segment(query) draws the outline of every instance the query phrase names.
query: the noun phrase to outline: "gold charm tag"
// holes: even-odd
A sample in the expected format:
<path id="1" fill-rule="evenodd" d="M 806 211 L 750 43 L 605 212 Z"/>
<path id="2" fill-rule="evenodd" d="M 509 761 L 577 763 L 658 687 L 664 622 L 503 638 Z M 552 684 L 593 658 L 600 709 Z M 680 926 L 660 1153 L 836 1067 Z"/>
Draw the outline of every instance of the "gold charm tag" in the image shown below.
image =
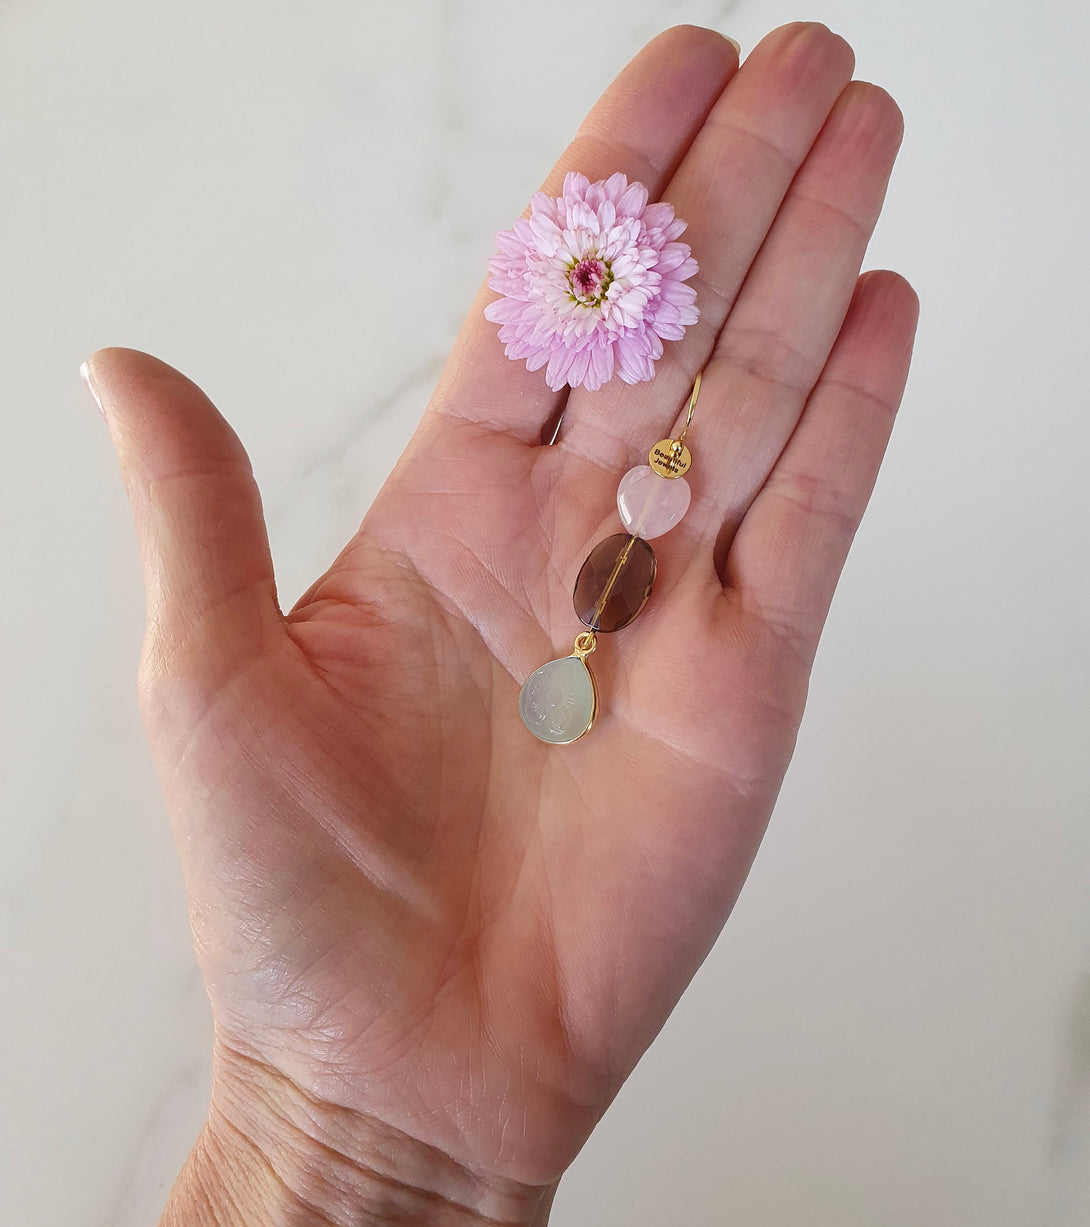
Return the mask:
<path id="1" fill-rule="evenodd" d="M 679 439 L 664 439 L 654 445 L 648 454 L 648 464 L 659 475 L 668 478 L 677 478 L 682 476 L 691 468 L 692 459 L 690 451 Z"/>

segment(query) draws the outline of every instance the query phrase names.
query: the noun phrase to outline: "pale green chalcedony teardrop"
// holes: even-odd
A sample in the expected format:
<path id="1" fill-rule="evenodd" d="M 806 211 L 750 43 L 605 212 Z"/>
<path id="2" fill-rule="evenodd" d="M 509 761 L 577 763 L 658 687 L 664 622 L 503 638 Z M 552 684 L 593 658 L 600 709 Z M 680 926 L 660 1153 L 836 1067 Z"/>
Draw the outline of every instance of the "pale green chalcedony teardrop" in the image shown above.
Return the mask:
<path id="1" fill-rule="evenodd" d="M 526 728 L 541 740 L 553 744 L 567 744 L 579 738 L 590 728 L 596 714 L 597 694 L 593 677 L 580 656 L 572 655 L 548 662 L 531 674 L 521 689 L 519 697 L 519 713 Z"/>

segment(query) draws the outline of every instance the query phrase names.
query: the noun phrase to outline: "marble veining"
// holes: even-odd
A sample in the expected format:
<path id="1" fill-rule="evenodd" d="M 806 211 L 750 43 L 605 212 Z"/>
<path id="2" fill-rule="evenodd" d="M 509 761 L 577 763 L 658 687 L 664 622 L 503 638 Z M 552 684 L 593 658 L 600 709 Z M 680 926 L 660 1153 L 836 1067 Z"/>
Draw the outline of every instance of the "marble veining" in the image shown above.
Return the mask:
<path id="1" fill-rule="evenodd" d="M 750 49 L 764 31 L 799 14 L 771 0 L 609 0 L 533 6 L 442 0 L 294 7 L 196 0 L 184 7 L 16 0 L 0 8 L 0 132 L 5 164 L 5 411 L 0 779 L 0 1086 L 0 1220 L 24 1227 L 135 1227 L 153 1223 L 206 1110 L 210 1017 L 193 959 L 173 844 L 139 725 L 133 683 L 142 627 L 142 595 L 129 515 L 109 443 L 76 375 L 80 361 L 101 344 L 133 345 L 162 355 L 206 386 L 250 449 L 265 499 L 282 601 L 288 607 L 331 562 L 359 523 L 424 410 L 500 226 L 511 224 L 601 88 L 646 38 L 673 21 L 715 25 Z M 885 84 L 903 106 L 908 138 L 865 266 L 903 268 L 924 300 L 914 373 L 877 492 L 837 592 L 785 791 L 738 907 L 681 1003 L 560 1187 L 555 1226 L 648 1227 L 666 1222 L 942 1223 L 1076 1227 L 1090 1221 L 1090 948 L 1085 748 L 1090 740 L 1090 595 L 1084 567 L 1090 437 L 1078 337 L 1085 331 L 1085 227 L 1074 203 L 1086 200 L 1090 102 L 1078 49 L 1090 42 L 1090 11 L 977 0 L 897 7 L 833 0 L 813 13 L 854 42 L 859 76 Z M 717 479 L 716 458 L 702 454 L 693 482 Z"/>

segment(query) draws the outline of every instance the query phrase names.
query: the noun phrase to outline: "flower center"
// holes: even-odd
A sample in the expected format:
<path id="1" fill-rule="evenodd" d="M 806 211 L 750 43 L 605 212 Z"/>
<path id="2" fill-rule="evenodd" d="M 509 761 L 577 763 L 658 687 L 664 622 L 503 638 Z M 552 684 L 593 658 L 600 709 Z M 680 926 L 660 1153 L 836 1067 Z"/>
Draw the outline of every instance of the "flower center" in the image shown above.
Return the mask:
<path id="1" fill-rule="evenodd" d="M 586 306 L 596 306 L 600 304 L 613 279 L 609 263 L 594 256 L 589 256 L 573 264 L 570 269 L 568 277 L 572 300 Z"/>

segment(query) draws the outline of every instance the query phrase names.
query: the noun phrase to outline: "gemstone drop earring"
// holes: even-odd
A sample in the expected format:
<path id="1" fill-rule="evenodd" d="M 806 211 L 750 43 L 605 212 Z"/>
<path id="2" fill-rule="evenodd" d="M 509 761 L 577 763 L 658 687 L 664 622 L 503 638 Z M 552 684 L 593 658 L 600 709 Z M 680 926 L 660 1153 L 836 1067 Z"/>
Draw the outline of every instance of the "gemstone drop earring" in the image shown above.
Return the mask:
<path id="1" fill-rule="evenodd" d="M 687 512 L 692 494 L 684 476 L 693 463 L 685 438 L 693 419 L 701 381 L 698 373 L 691 392 L 685 423 L 677 437 L 661 440 L 650 449 L 647 464 L 634 467 L 623 476 L 617 490 L 617 507 L 625 532 L 609 536 L 593 548 L 578 573 L 573 593 L 574 610 L 586 629 L 576 636 L 571 654 L 545 663 L 532 673 L 520 690 L 518 705 L 523 724 L 537 738 L 551 744 L 570 744 L 589 732 L 600 709 L 597 686 L 586 660 L 596 648 L 598 633 L 610 633 L 626 627 L 639 615 L 651 594 L 657 570 L 656 556 L 649 542 L 675 526 Z"/>

